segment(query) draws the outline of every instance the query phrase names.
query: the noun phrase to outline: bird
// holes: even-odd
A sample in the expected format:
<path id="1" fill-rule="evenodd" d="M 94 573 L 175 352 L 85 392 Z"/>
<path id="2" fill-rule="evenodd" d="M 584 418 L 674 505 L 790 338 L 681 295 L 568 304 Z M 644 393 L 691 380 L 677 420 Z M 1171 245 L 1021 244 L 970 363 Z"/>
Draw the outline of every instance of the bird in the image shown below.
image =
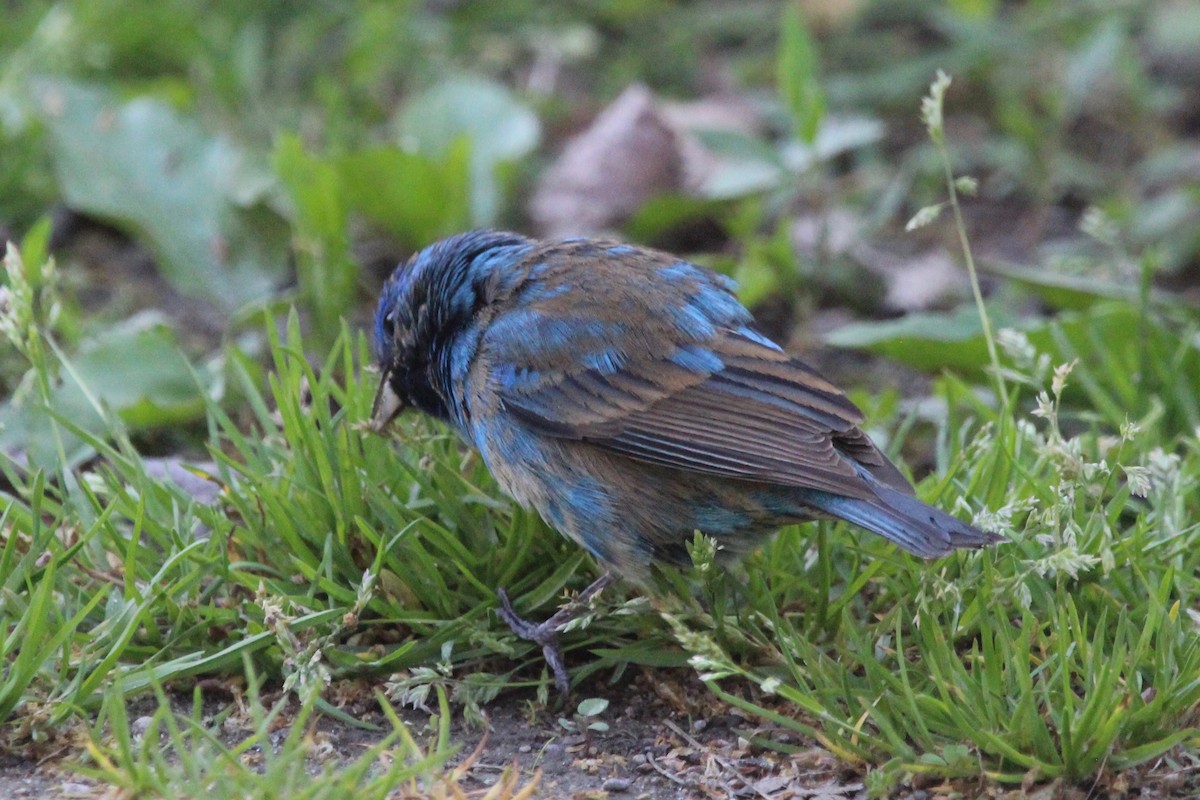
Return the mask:
<path id="1" fill-rule="evenodd" d="M 498 613 L 517 635 L 541 645 L 561 697 L 570 686 L 557 638 L 559 630 L 591 598 L 619 579 L 645 585 L 655 564 L 688 564 L 687 545 L 697 530 L 713 538 L 723 555 L 733 558 L 752 550 L 783 525 L 825 518 L 841 519 L 881 536 L 926 560 L 1002 541 L 1002 536 L 979 529 L 915 498 L 913 485 L 862 429 L 864 415 L 833 383 L 760 331 L 729 277 L 664 252 L 620 242 L 583 238 L 543 241 L 504 231 L 474 230 L 436 241 L 396 268 L 382 288 L 374 322 L 374 345 L 381 378 L 372 409 L 371 428 L 382 432 L 403 410 L 412 408 L 446 424 L 478 451 L 500 489 L 592 555 L 605 572 L 576 599 L 539 625 L 520 618 L 500 587 Z"/>

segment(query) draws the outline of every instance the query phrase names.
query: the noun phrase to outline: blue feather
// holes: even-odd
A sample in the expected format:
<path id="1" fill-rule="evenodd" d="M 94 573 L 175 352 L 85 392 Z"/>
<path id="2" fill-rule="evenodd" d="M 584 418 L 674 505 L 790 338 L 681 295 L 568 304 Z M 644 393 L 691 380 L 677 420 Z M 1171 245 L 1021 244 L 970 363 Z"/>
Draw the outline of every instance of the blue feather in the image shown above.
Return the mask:
<path id="1" fill-rule="evenodd" d="M 715 535 L 728 553 L 744 552 L 782 525 L 823 516 L 835 516 L 872 531 L 925 558 L 995 542 L 995 537 L 913 498 L 911 485 L 859 428 L 863 416 L 837 388 L 756 329 L 727 277 L 668 255 L 630 245 L 580 239 L 543 243 L 509 233 L 477 231 L 448 238 L 425 249 L 396 271 L 383 288 L 374 323 L 376 350 L 387 388 L 400 402 L 376 404 L 383 414 L 408 404 L 445 421 L 478 449 L 502 488 L 611 569 L 632 580 L 643 580 L 654 560 L 679 561 L 695 529 Z"/>

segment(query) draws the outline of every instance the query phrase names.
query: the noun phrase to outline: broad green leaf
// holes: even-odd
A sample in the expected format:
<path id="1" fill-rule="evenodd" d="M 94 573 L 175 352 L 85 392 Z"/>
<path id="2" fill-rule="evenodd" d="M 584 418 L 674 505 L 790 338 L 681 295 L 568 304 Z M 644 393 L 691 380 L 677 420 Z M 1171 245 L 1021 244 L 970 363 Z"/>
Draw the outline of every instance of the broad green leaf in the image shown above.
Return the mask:
<path id="1" fill-rule="evenodd" d="M 732 160 L 747 162 L 758 162 L 780 171 L 784 170 L 786 166 L 778 150 L 764 139 L 747 133 L 731 130 L 698 130 L 696 135 L 700 142 L 710 151 L 716 155 Z"/>
<path id="2" fill-rule="evenodd" d="M 834 346 L 865 349 L 927 371 L 947 369 L 978 375 L 990 361 L 977 314 L 973 307 L 964 307 L 947 314 L 912 314 L 897 320 L 850 324 L 835 331 L 825 339 Z M 1128 342 L 1130 332 L 1137 329 L 1138 313 L 1134 307 L 1124 303 L 1107 303 L 1081 313 L 1066 312 L 1053 319 L 1040 322 L 1016 321 L 1001 315 L 992 317 L 993 328 L 1015 327 L 1023 331 L 1039 352 L 1057 353 L 1060 347 L 1056 340 L 1055 329 L 1061 331 L 1066 340 L 1087 351 L 1098 341 Z"/>
<path id="3" fill-rule="evenodd" d="M 978 316 L 973 308 L 963 308 L 949 314 L 911 314 L 899 319 L 879 322 L 856 323 L 839 328 L 826 337 L 827 343 L 840 347 L 865 349 L 924 370 L 947 368 L 976 372 L 988 362 L 988 354 Z"/>
<path id="4" fill-rule="evenodd" d="M 179 349 L 173 330 L 153 314 L 143 314 L 111 329 L 87 343 L 62 371 L 62 382 L 54 392 L 52 413 L 91 433 L 102 433 L 108 426 L 97 406 L 116 413 L 124 424 L 135 430 L 180 424 L 198 419 L 204 414 L 204 397 L 191 368 Z M 23 450 L 34 465 L 51 465 L 58 459 L 54 426 L 59 424 L 45 408 L 15 398 L 0 408 L 0 450 L 11 453 Z M 60 428 L 68 462 L 86 457 L 90 452 L 77 438 Z"/>
<path id="5" fill-rule="evenodd" d="M 995 16 L 997 4 L 995 0 L 950 0 L 949 5 L 956 13 L 972 21 L 985 21 L 990 22 Z"/>
<path id="6" fill-rule="evenodd" d="M 1083 275 L 1076 275 L 1020 266 L 991 263 L 982 266 L 987 272 L 998 275 L 1035 293 L 1048 304 L 1059 309 L 1085 309 L 1103 301 L 1114 300 L 1137 301 L 1139 290 L 1135 283 L 1118 284 Z M 1165 295 L 1157 295 L 1155 301 L 1171 302 L 1171 298 Z"/>
<path id="7" fill-rule="evenodd" d="M 277 142 L 274 154 L 275 169 L 294 204 L 298 227 L 327 242 L 343 240 L 346 236 L 347 217 L 339 172 L 331 160 L 307 153 L 297 135 L 285 135 Z"/>
<path id="8" fill-rule="evenodd" d="M 469 142 L 461 138 L 448 146 L 439 157 L 406 152 L 397 148 L 378 148 L 352 153 L 341 158 L 338 163 L 344 193 L 350 206 L 393 234 L 410 247 L 419 247 L 433 240 L 471 226 L 471 215 L 469 204 Z"/>
<path id="9" fill-rule="evenodd" d="M 779 90 L 791 116 L 794 132 L 800 140 L 809 144 L 814 143 L 825 111 L 825 100 L 819 78 L 819 60 L 815 44 L 804 21 L 799 4 L 788 3 L 783 14 L 781 41 L 777 65 Z"/>
<path id="10" fill-rule="evenodd" d="M 72 209 L 107 220 L 145 243 L 156 254 L 163 276 L 182 293 L 208 300 L 228 311 L 267 298 L 281 277 L 286 260 L 287 233 L 281 219 L 261 205 L 272 179 L 242 151 L 224 137 L 208 135 L 197 123 L 157 99 L 139 98 L 124 103 L 107 90 L 72 81 L 38 81 L 32 89 L 49 135 L 50 152 L 63 196 Z"/>
<path id="11" fill-rule="evenodd" d="M 815 139 L 810 143 L 793 140 L 785 142 L 781 150 L 780 157 L 787 168 L 794 172 L 799 172 L 810 168 L 814 163 L 827 161 L 841 154 L 865 147 L 881 140 L 884 132 L 884 126 L 881 120 L 873 117 L 859 116 L 826 117 L 816 133 Z"/>
<path id="12" fill-rule="evenodd" d="M 472 223 L 484 226 L 494 224 L 499 211 L 502 190 L 496 169 L 502 163 L 516 160 L 530 153 L 538 144 L 540 137 L 539 121 L 531 109 L 519 100 L 503 85 L 479 78 L 464 77 L 451 79 L 414 98 L 405 106 L 398 119 L 398 131 L 401 143 L 407 148 L 437 158 L 447 158 L 458 140 L 465 138 L 470 144 Z"/>
<path id="13" fill-rule="evenodd" d="M 697 136 L 705 147 L 720 157 L 720 162 L 697 190 L 702 197 L 716 199 L 738 198 L 788 185 L 794 180 L 794 175 L 841 154 L 872 144 L 882 138 L 883 126 L 879 120 L 867 117 L 833 117 L 824 119 L 811 142 L 791 139 L 776 147 L 761 139 L 734 131 L 699 131 Z"/>
<path id="14" fill-rule="evenodd" d="M 719 219 L 728 215 L 728 204 L 718 201 L 691 197 L 678 194 L 658 196 L 647 201 L 625 225 L 626 236 L 634 241 L 645 242 L 651 241 L 672 230 L 703 219 Z"/>
<path id="15" fill-rule="evenodd" d="M 348 227 L 349 213 L 337 164 L 331 159 L 307 153 L 297 135 L 288 135 L 280 138 L 276 145 L 273 162 L 281 183 L 293 205 L 291 213 L 296 244 L 296 270 L 302 298 L 314 314 L 315 335 L 329 342 L 335 337 L 342 317 L 353 304 L 358 269 L 351 256 Z"/>
<path id="16" fill-rule="evenodd" d="M 1095 95 L 1098 87 L 1103 81 L 1111 79 L 1118 66 L 1117 62 L 1129 37 L 1122 24 L 1114 16 L 1103 23 L 1071 56 L 1066 64 L 1063 85 L 1064 102 L 1069 114 L 1077 113 L 1087 99 Z"/>
<path id="17" fill-rule="evenodd" d="M 86 344 L 74 359 L 75 375 L 104 404 L 117 411 L 125 423 L 135 428 L 175 424 L 199 418 L 203 412 L 203 398 L 194 373 L 180 349 L 173 330 L 155 315 L 146 314 L 130 319 Z"/>
<path id="18" fill-rule="evenodd" d="M 588 698 L 581 701 L 577 707 L 577 712 L 580 716 L 587 717 L 597 716 L 605 711 L 609 705 L 609 701 L 604 698 Z"/>
<path id="19" fill-rule="evenodd" d="M 1168 400 L 1185 424 L 1196 425 L 1196 376 L 1200 376 L 1200 347 L 1176 330 L 1177 324 L 1154 314 L 1144 318 L 1135 305 L 1107 300 L 1081 311 L 1066 311 L 1051 319 L 1032 322 L 993 317 L 994 328 L 1013 327 L 1020 329 L 1038 352 L 1049 354 L 1054 364 L 1079 360 L 1068 388 L 1068 395 L 1089 403 L 1109 417 L 1110 423 L 1119 427 L 1126 415 L 1137 416 Z M 926 371 L 950 369 L 979 378 L 989 361 L 986 346 L 975 311 L 966 307 L 948 315 L 916 314 L 895 321 L 852 324 L 836 331 L 826 339 L 835 346 L 862 348 Z"/>

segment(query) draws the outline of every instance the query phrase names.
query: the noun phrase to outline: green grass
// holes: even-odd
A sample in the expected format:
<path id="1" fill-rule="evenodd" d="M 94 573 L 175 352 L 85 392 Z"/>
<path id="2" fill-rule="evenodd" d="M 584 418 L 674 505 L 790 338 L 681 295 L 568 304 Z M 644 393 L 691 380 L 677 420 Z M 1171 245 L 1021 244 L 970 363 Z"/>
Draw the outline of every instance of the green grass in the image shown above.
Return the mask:
<path id="1" fill-rule="evenodd" d="M 313 367 L 293 316 L 282 338 L 271 336 L 270 394 L 261 394 L 251 368 L 234 359 L 229 368 L 250 415 L 235 422 L 216 402 L 207 407 L 209 477 L 221 486 L 216 503 L 203 503 L 172 482 L 152 477 L 117 419 L 98 407 L 110 427 L 98 437 L 59 417 L 62 434 L 81 438 L 102 456 L 81 471 L 49 476 L 7 465 L 3 517 L 3 677 L 0 700 L 9 745 L 56 736 L 66 722 L 98 716 L 114 739 L 92 754 L 91 774 L 162 795 L 228 759 L 194 718 L 181 724 L 156 686 L 253 670 L 318 709 L 337 714 L 320 697 L 330 680 L 389 675 L 393 697 L 412 701 L 441 691 L 473 713 L 506 687 L 549 684 L 535 648 L 513 637 L 494 614 L 496 586 L 509 586 L 523 612 L 541 614 L 591 577 L 589 562 L 544 525 L 500 496 L 478 459 L 443 430 L 420 418 L 405 418 L 392 441 L 363 430 L 374 388 L 365 340 L 344 331 L 323 363 Z M 1166 437 L 1161 397 L 1115 434 L 1087 406 L 1063 407 L 1070 369 L 1049 370 L 1011 335 L 1005 368 L 1013 391 L 1005 407 L 982 404 L 969 386 L 947 376 L 938 389 L 950 412 L 941 425 L 940 470 L 921 485 L 921 496 L 1004 530 L 1012 541 L 982 552 L 922 563 L 865 534 L 831 523 L 787 530 L 729 575 L 711 567 L 711 547 L 698 546 L 699 573 L 664 576 L 658 613 L 639 601 L 596 615 L 566 639 L 571 650 L 600 652 L 582 660 L 577 677 L 631 663 L 691 663 L 719 697 L 816 739 L 845 759 L 875 767 L 877 789 L 916 771 L 1021 782 L 1028 775 L 1072 781 L 1142 763 L 1199 740 L 1189 722 L 1200 700 L 1200 647 L 1192 614 L 1200 584 L 1196 489 L 1200 479 L 1200 448 L 1193 434 Z M 163 704 L 154 720 L 178 743 L 209 742 L 179 765 L 131 746 L 121 698 L 155 691 Z M 73 366 L 35 324 L 25 338 L 34 373 L 68 374 Z M 299 744 L 263 775 L 300 769 Z M 1091 391 L 1114 385 L 1094 357 Z M 400 641 L 383 645 L 381 631 L 400 632 Z M 23 270 L 14 250 L 8 269 Z M 244 770 L 226 780 L 251 781 Z"/>
<path id="2" fill-rule="evenodd" d="M 92 764 L 77 768 L 80 774 L 135 797 L 152 797 L 337 798 L 351 795 L 383 799 L 401 788 L 435 797 L 439 788 L 453 786 L 453 773 L 443 773 L 443 765 L 455 749 L 449 739 L 449 724 L 442 725 L 428 750 L 421 747 L 384 698 L 379 699 L 391 728 L 358 756 L 342 758 L 325 750 L 314 727 L 317 692 L 308 692 L 306 702 L 297 705 L 289 695 L 267 708 L 255 680 L 250 680 L 246 700 L 215 715 L 207 715 L 200 691 L 194 693 L 191 709 L 177 710 L 160 686 L 154 687 L 158 709 L 132 726 L 119 688 L 108 696 L 87 733 L 86 749 Z M 444 696 L 440 696 L 442 720 L 448 720 L 449 706 Z M 236 730 L 236 742 L 231 745 L 221 731 Z M 271 734 L 284 724 L 288 733 L 281 740 Z M 447 776 L 431 783 L 430 774 Z"/>

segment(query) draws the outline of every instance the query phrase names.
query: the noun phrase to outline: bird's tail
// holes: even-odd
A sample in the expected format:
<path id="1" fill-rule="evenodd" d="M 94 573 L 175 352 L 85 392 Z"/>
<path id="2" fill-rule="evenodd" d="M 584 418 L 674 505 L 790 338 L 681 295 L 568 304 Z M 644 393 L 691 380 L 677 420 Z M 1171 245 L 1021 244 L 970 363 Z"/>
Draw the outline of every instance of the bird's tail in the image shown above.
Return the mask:
<path id="1" fill-rule="evenodd" d="M 884 537 L 917 556 L 928 558 L 941 557 L 959 548 L 978 548 L 1004 540 L 1003 536 L 981 530 L 958 519 L 909 495 L 886 486 L 874 485 L 875 499 L 861 499 L 822 493 L 810 501 L 813 506 L 830 515 L 852 523 Z"/>

